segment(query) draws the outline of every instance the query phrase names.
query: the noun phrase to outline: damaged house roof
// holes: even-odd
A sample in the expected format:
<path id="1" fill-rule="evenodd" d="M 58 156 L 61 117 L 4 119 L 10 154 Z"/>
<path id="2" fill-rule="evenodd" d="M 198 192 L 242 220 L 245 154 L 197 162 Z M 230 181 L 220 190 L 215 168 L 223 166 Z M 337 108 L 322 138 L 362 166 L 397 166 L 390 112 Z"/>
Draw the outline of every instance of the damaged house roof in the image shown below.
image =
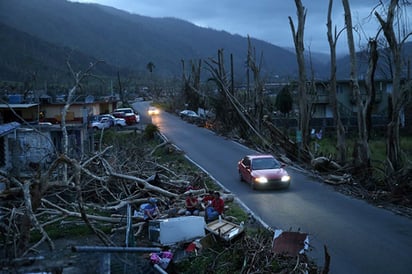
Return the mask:
<path id="1" fill-rule="evenodd" d="M 1 137 L 20 127 L 21 124 L 17 122 L 12 122 L 8 123 L 0 125 L 0 137 Z"/>

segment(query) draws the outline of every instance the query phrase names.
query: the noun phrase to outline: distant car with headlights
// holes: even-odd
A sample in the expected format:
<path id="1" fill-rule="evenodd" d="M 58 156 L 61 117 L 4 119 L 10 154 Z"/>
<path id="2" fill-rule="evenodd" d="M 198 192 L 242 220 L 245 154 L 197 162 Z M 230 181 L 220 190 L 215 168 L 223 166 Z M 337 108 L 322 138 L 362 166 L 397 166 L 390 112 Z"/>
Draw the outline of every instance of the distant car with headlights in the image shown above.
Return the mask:
<path id="1" fill-rule="evenodd" d="M 148 115 L 149 115 L 151 116 L 160 114 L 160 110 L 156 107 L 152 106 L 150 106 L 148 110 Z"/>
<path id="2" fill-rule="evenodd" d="M 287 171 L 284 169 L 285 165 L 279 162 L 274 156 L 265 154 L 266 155 L 248 155 L 246 156 L 238 162 L 238 170 L 241 181 L 244 181 L 251 185 L 252 189 L 261 189 L 265 188 L 280 189 L 284 189 L 289 187 L 291 182 L 291 178 Z"/>

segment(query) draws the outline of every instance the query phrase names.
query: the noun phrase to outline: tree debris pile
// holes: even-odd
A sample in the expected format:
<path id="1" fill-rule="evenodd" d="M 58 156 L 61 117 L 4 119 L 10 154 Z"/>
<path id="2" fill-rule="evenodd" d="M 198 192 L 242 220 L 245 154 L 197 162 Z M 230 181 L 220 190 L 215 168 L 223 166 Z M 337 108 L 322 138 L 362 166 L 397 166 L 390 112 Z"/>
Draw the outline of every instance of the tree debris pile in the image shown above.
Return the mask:
<path id="1" fill-rule="evenodd" d="M 207 175 L 193 168 L 191 170 L 175 148 L 166 142 L 159 144 L 133 133 L 126 136 L 114 136 L 102 143 L 100 151 L 80 160 L 61 155 L 56 158 L 47 171 L 38 170 L 34 173 L 24 177 L 13 177 L 5 172 L 0 174 L 4 187 L 0 192 L 0 226 L 1 266 L 13 265 L 19 258 L 37 255 L 39 246 L 48 246 L 50 251 L 55 250 L 55 233 L 61 237 L 68 233 L 79 233 L 81 227 L 85 230 L 92 231 L 105 246 L 119 246 L 125 243 L 113 242 L 111 235 L 118 232 L 125 236 L 126 224 L 125 214 L 128 203 L 134 209 L 152 197 L 157 198 L 160 211 L 163 217 L 168 215 L 172 200 L 175 208 L 184 209 L 185 191 L 191 189 L 199 195 L 206 192 Z M 138 235 L 147 221 L 133 216 L 133 227 Z M 151 176 L 155 174 L 156 181 Z"/>
<path id="2" fill-rule="evenodd" d="M 284 254 L 275 254 L 272 249 L 273 235 L 266 230 L 259 230 L 254 235 L 246 234 L 242 237 L 228 245 L 227 243 L 219 242 L 214 242 L 214 244 L 202 249 L 199 256 L 192 257 L 188 260 L 180 263 L 178 268 L 185 273 L 212 273 L 211 269 L 218 269 L 220 273 L 317 273 L 318 267 L 310 261 L 304 253 L 294 257 Z"/>
<path id="3" fill-rule="evenodd" d="M 81 160 L 74 159 L 61 155 L 55 159 L 48 171 L 40 171 L 27 177 L 11 177 L 5 173 L 0 174 L 6 187 L 0 192 L 1 200 L 0 204 L 1 212 L 0 243 L 1 247 L 0 269 L 19 269 L 41 263 L 34 269 L 41 271 L 61 269 L 74 263 L 73 258 L 61 250 L 56 250 L 56 243 L 61 241 L 63 237 L 72 243 L 73 235 L 93 233 L 94 245 L 111 247 L 125 246 L 127 223 L 126 213 L 127 204 L 135 209 L 153 197 L 157 199 L 161 217 L 167 218 L 184 213 L 184 203 L 187 193 L 191 192 L 200 198 L 207 192 L 207 175 L 188 165 L 181 156 L 181 152 L 167 142 L 157 144 L 134 135 L 121 138 L 117 136 L 103 143 L 111 143 L 110 147 L 102 145 L 100 151 Z M 250 271 L 271 272 L 275 269 L 284 270 L 308 268 L 307 258 L 285 258 L 271 253 L 271 237 L 264 238 L 258 234 L 257 238 L 247 236 L 229 244 L 216 242 L 194 259 L 207 262 L 212 267 L 241 270 L 245 273 Z M 140 245 L 151 245 L 147 238 L 147 221 L 137 217 L 132 217 L 132 231 L 131 236 Z M 222 197 L 227 205 L 234 199 L 233 195 L 223 193 Z M 44 253 L 53 254 L 53 263 L 44 260 Z M 224 216 L 230 220 L 237 219 L 230 216 Z M 76 246 L 87 242 L 76 242 Z M 89 256 L 76 256 L 83 259 Z"/>
<path id="4" fill-rule="evenodd" d="M 360 181 L 353 179 L 347 182 L 340 184 L 336 184 L 337 190 L 347 195 L 353 196 L 367 201 L 377 206 L 385 208 L 394 212 L 397 214 L 412 218 L 412 169 L 403 169 L 402 171 L 397 173 L 393 176 L 384 182 L 372 182 L 373 178 L 369 178 L 369 180 Z"/>
<path id="5" fill-rule="evenodd" d="M 299 146 L 298 143 L 293 141 L 276 127 L 269 119 L 265 119 L 263 122 L 270 134 L 271 141 L 276 144 L 271 148 L 278 150 L 282 149 L 284 154 L 289 158 L 302 163 L 308 163 L 312 160 L 313 156 L 311 155 L 310 151 L 303 147 Z"/>

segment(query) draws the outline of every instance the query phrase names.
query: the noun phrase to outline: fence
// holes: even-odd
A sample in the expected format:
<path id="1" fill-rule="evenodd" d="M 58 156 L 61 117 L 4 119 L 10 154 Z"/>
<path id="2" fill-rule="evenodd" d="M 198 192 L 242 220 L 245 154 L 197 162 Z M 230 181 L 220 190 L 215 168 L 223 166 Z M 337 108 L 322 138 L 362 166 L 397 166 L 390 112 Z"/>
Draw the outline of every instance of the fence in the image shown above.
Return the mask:
<path id="1" fill-rule="evenodd" d="M 125 237 L 125 247 L 88 246 L 73 246 L 72 249 L 73 252 L 81 253 L 80 260 L 77 264 L 76 270 L 73 274 L 85 273 L 108 274 L 126 274 L 131 273 L 136 274 L 143 273 L 141 274 L 162 273 L 162 270 L 157 265 L 153 266 L 147 258 L 142 255 L 142 253 L 156 253 L 161 251 L 161 248 L 153 247 L 135 247 L 134 237 L 132 229 L 132 217 L 131 206 L 127 205 L 127 227 Z M 65 270 L 65 273 L 70 273 Z"/>

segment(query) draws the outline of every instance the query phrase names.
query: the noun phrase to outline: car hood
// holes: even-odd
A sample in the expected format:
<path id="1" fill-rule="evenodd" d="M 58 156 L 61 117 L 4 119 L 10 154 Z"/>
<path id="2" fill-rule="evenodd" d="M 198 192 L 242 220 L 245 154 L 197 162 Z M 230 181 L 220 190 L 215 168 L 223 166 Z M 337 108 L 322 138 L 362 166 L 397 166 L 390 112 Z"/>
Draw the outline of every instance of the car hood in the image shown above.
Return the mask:
<path id="1" fill-rule="evenodd" d="M 278 169 L 273 169 L 257 170 L 253 170 L 252 172 L 252 176 L 257 177 L 265 177 L 269 179 L 276 179 L 280 178 L 285 175 L 288 175 L 288 173 L 282 168 Z"/>

